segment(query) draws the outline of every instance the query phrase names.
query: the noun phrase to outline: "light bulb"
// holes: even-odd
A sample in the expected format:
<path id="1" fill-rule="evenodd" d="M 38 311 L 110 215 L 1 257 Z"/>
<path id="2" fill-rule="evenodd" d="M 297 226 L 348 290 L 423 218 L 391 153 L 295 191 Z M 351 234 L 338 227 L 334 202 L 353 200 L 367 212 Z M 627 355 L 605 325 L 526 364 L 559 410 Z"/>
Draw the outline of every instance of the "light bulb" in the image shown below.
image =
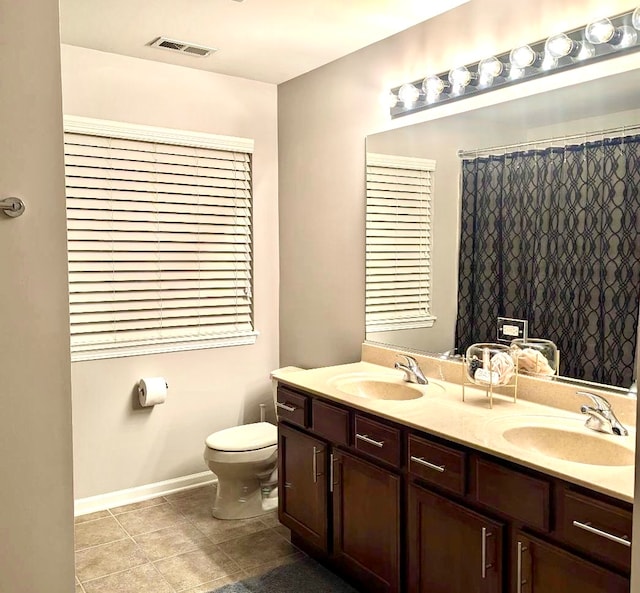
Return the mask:
<path id="1" fill-rule="evenodd" d="M 632 23 L 633 27 L 637 30 L 640 30 L 640 7 L 639 7 L 634 10 L 634 11 L 632 15 Z"/>
<path id="2" fill-rule="evenodd" d="M 577 57 L 582 49 L 582 43 L 572 40 L 565 32 L 549 37 L 545 43 L 545 52 L 547 53 L 555 58 L 561 58 L 566 56 Z"/>
<path id="3" fill-rule="evenodd" d="M 422 86 L 423 90 L 427 97 L 432 96 L 436 97 L 440 95 L 445 90 L 446 84 L 439 76 L 435 75 L 431 75 L 426 77 L 423 81 Z"/>
<path id="4" fill-rule="evenodd" d="M 397 105 L 398 101 L 399 100 L 397 95 L 391 91 L 390 91 L 388 95 L 388 104 L 389 108 L 393 108 Z"/>
<path id="5" fill-rule="evenodd" d="M 499 60 L 495 57 L 490 57 L 484 59 L 480 61 L 478 67 L 478 71 L 481 77 L 492 78 L 500 76 L 503 72 L 505 68 L 505 64 Z"/>
<path id="6" fill-rule="evenodd" d="M 588 41 L 593 44 L 601 44 L 610 42 L 613 38 L 616 32 L 616 29 L 611 21 L 607 18 L 603 18 L 592 22 L 586 26 L 585 32 L 585 36 Z"/>
<path id="7" fill-rule="evenodd" d="M 398 93 L 398 96 L 405 106 L 410 106 L 418 100 L 420 94 L 419 91 L 413 84 L 408 83 L 401 86 Z"/>
<path id="8" fill-rule="evenodd" d="M 469 85 L 472 79 L 472 75 L 466 66 L 462 66 L 453 69 L 449 71 L 448 77 L 449 81 L 453 87 L 461 87 L 463 88 Z"/>
<path id="9" fill-rule="evenodd" d="M 528 45 L 525 45 L 514 49 L 510 53 L 510 62 L 515 68 L 522 69 L 529 67 L 534 66 L 539 57 L 534 50 Z"/>

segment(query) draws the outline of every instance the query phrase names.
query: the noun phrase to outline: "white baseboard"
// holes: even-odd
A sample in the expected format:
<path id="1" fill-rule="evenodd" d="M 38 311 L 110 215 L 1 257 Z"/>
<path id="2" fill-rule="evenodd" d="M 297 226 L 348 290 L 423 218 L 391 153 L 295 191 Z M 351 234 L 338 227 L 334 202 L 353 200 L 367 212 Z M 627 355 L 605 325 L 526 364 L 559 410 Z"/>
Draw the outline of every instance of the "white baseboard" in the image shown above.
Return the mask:
<path id="1" fill-rule="evenodd" d="M 218 481 L 210 470 L 199 473 L 127 489 L 75 500 L 74 507 L 74 516 L 79 516 L 157 497 L 195 488 Z"/>

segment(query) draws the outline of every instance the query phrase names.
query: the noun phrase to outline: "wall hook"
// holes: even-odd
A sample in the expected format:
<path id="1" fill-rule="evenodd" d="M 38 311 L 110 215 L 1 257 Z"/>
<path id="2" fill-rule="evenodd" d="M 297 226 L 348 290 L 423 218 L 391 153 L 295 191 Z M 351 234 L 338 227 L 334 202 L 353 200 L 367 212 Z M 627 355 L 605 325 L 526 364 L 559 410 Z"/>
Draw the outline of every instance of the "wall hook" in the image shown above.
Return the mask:
<path id="1" fill-rule="evenodd" d="M 24 213 L 26 207 L 23 201 L 20 198 L 12 197 L 0 200 L 0 209 L 8 216 L 13 218 L 18 217 Z"/>

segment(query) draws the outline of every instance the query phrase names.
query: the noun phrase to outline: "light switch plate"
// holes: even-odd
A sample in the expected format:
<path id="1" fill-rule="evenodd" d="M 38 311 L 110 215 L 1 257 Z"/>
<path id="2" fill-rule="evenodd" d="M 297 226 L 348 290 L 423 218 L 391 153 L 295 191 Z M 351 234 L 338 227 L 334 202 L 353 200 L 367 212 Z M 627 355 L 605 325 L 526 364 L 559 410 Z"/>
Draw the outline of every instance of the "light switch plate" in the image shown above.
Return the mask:
<path id="1" fill-rule="evenodd" d="M 497 317 L 497 340 L 501 342 L 510 342 L 515 339 L 527 339 L 528 335 L 528 320 Z"/>

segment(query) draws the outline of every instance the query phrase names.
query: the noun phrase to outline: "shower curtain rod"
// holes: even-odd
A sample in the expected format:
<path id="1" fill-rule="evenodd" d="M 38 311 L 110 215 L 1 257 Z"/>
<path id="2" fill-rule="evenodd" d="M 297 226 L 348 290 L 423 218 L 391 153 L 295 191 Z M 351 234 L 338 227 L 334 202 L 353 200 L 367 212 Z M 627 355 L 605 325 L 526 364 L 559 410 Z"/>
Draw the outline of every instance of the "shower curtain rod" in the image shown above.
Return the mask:
<path id="1" fill-rule="evenodd" d="M 457 154 L 459 158 L 474 158 L 482 155 L 486 156 L 500 152 L 505 152 L 509 150 L 554 143 L 563 141 L 582 139 L 586 140 L 590 137 L 603 137 L 606 135 L 616 135 L 636 130 L 640 130 L 640 123 L 634 125 L 624 126 L 597 131 L 537 140 L 514 144 L 467 150 L 458 150 Z"/>

